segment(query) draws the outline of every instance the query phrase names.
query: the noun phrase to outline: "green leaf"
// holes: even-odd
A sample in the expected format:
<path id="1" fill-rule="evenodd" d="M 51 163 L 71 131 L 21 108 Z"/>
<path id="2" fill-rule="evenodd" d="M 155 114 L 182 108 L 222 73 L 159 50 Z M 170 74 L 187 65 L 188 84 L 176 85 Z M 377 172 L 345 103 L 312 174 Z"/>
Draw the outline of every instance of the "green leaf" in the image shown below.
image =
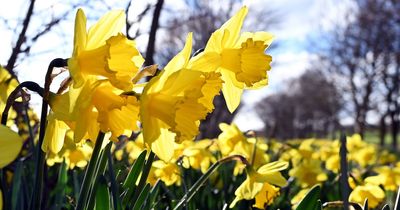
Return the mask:
<path id="1" fill-rule="evenodd" d="M 394 210 L 400 210 L 400 187 L 399 185 L 398 191 L 396 197 L 395 205 L 394 206 Z"/>
<path id="2" fill-rule="evenodd" d="M 366 198 L 364 202 L 363 209 L 364 210 L 368 210 L 368 198 Z"/>
<path id="3" fill-rule="evenodd" d="M 131 168 L 131 169 L 123 185 L 123 188 L 126 190 L 132 187 L 136 182 L 142 169 L 144 164 L 147 151 L 145 149 L 138 157 L 135 161 Z"/>
<path id="4" fill-rule="evenodd" d="M 57 184 L 54 190 L 56 194 L 54 204 L 56 209 L 61 209 L 61 208 L 63 205 L 64 200 L 65 196 L 65 191 L 67 184 L 68 179 L 67 174 L 67 166 L 64 160 L 60 166 L 60 168 L 57 180 Z"/>
<path id="5" fill-rule="evenodd" d="M 159 190 L 161 183 L 161 182 L 162 181 L 158 180 L 151 190 L 150 193 L 148 201 L 146 204 L 146 208 L 144 209 L 155 209 L 156 200 Z"/>
<path id="6" fill-rule="evenodd" d="M 300 202 L 296 209 L 297 210 L 303 210 L 305 209 L 310 210 L 321 209 L 321 207 L 319 205 L 322 203 L 319 202 L 320 198 L 321 187 L 319 185 L 315 185 L 306 195 Z"/>
<path id="7" fill-rule="evenodd" d="M 146 200 L 149 194 L 150 190 L 150 188 L 151 188 L 149 183 L 146 184 L 146 185 L 140 193 L 138 198 L 135 203 L 133 207 L 133 210 L 137 210 L 141 209 L 142 206 Z"/>
<path id="8" fill-rule="evenodd" d="M 123 206 L 127 206 L 130 199 L 135 190 L 135 185 L 137 180 L 138 180 L 140 173 L 142 170 L 144 165 L 147 152 L 145 149 L 138 157 L 135 161 L 130 170 L 122 186 L 125 192 L 124 194 L 123 201 L 122 199 Z"/>
<path id="9" fill-rule="evenodd" d="M 100 179 L 99 178 L 99 183 L 96 183 L 97 187 L 96 196 L 96 210 L 109 210 L 110 208 L 110 204 L 109 202 L 111 199 L 106 181 L 104 177 L 102 175 Z"/>
<path id="10" fill-rule="evenodd" d="M 22 203 L 17 201 L 22 197 L 24 197 L 20 195 L 21 184 L 21 180 L 22 164 L 23 163 L 22 161 L 18 161 L 17 163 L 16 170 L 13 177 L 12 191 L 12 195 L 11 200 L 12 209 L 17 209 L 17 208 L 18 203 Z"/>

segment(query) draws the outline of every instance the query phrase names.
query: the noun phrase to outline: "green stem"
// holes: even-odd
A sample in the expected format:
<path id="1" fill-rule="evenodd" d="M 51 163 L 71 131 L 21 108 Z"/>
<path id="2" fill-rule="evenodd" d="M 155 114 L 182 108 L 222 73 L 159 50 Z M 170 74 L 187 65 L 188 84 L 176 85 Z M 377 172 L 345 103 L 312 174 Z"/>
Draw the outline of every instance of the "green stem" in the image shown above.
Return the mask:
<path id="1" fill-rule="evenodd" d="M 43 97 L 43 92 L 44 92 L 43 88 L 38 85 L 37 83 L 29 81 L 27 81 L 18 85 L 10 94 L 7 99 L 6 105 L 4 109 L 2 114 L 1 123 L 2 125 L 6 125 L 8 117 L 8 114 L 10 109 L 14 103 L 16 99 L 20 96 L 22 89 L 22 88 L 26 88 L 32 91 L 36 92 L 41 96 Z"/>
<path id="2" fill-rule="evenodd" d="M 115 179 L 116 179 L 113 166 L 113 162 L 112 155 L 110 150 L 104 151 L 107 152 L 108 163 L 108 167 L 110 179 L 111 185 L 111 189 L 113 200 L 114 210 L 119 210 L 121 205 L 120 200 L 118 194 L 118 187 Z"/>
<path id="3" fill-rule="evenodd" d="M 344 209 L 349 209 L 349 202 L 348 197 L 349 199 L 349 193 L 348 174 L 347 152 L 346 143 L 346 137 L 342 132 L 340 140 L 340 144 L 341 142 L 339 155 L 340 155 L 340 180 L 341 193 L 343 204 Z"/>
<path id="4" fill-rule="evenodd" d="M 40 122 L 39 138 L 38 143 L 35 151 L 36 153 L 35 158 L 36 162 L 35 173 L 35 177 L 34 190 L 32 194 L 31 200 L 31 204 L 29 209 L 37 209 L 37 210 L 41 209 L 42 194 L 43 188 L 43 177 L 45 166 L 44 168 L 45 160 L 45 153 L 42 151 L 41 146 L 43 142 L 47 121 L 48 105 L 48 100 L 50 91 L 50 87 L 52 80 L 52 72 L 55 67 L 63 67 L 67 66 L 67 59 L 55 58 L 57 59 L 52 60 L 49 65 L 46 73 L 44 89 L 42 97 L 42 106 Z"/>
<path id="5" fill-rule="evenodd" d="M 100 153 L 99 158 L 97 162 L 95 171 L 96 171 L 93 176 L 94 183 L 100 183 L 100 181 L 104 181 L 104 174 L 106 169 L 107 161 L 107 156 L 106 151 L 108 151 L 111 149 L 112 143 L 111 141 Z M 93 184 L 93 185 L 89 193 L 88 200 L 87 209 L 94 209 L 96 201 L 96 197 L 98 186 L 98 184 Z"/>
<path id="6" fill-rule="evenodd" d="M 100 154 L 101 148 L 104 138 L 105 134 L 104 133 L 100 131 L 97 137 L 97 138 L 93 152 L 88 166 L 86 169 L 78 201 L 77 205 L 76 210 L 82 210 L 86 207 L 86 203 L 89 195 L 91 184 L 93 179 L 93 175 L 96 174 L 95 169 L 96 169 L 96 165 Z"/>
<path id="7" fill-rule="evenodd" d="M 240 155 L 232 155 L 219 160 L 212 165 L 207 171 L 206 173 L 201 176 L 189 190 L 181 199 L 177 204 L 173 210 L 177 210 L 182 207 L 186 205 L 191 199 L 199 190 L 206 181 L 217 168 L 224 163 L 234 160 L 238 160 L 247 165 L 247 166 L 250 165 L 246 158 Z"/>

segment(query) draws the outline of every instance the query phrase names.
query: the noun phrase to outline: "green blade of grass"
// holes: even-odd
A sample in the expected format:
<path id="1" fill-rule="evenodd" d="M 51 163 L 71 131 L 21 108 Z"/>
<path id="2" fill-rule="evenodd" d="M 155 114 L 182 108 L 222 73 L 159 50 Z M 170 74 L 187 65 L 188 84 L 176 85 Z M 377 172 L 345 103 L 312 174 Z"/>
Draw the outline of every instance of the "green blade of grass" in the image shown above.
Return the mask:
<path id="1" fill-rule="evenodd" d="M 320 197 L 321 187 L 318 185 L 317 185 L 312 188 L 300 202 L 296 209 L 297 210 L 306 210 L 304 209 L 310 210 L 321 209 L 320 205 L 320 201 L 319 203 Z"/>

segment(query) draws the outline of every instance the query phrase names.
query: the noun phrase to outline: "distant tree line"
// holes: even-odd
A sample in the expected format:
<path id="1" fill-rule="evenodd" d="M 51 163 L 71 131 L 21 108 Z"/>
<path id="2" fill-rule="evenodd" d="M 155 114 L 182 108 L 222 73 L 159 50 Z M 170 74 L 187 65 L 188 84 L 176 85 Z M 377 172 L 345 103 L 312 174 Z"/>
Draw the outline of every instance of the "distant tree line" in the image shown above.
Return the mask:
<path id="1" fill-rule="evenodd" d="M 331 135 L 339 128 L 339 112 L 342 107 L 342 99 L 338 91 L 333 82 L 329 80 L 321 71 L 309 70 L 299 77 L 289 81 L 283 91 L 276 93 L 266 97 L 256 105 L 256 110 L 265 125 L 265 134 L 270 138 L 286 139 L 299 138 L 324 137 Z"/>

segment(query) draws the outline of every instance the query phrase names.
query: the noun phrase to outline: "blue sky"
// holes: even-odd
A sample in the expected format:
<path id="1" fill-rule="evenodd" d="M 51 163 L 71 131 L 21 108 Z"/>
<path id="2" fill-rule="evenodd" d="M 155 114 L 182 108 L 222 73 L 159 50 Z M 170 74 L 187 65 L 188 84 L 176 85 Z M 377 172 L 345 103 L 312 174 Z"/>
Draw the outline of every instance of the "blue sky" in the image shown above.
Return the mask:
<path id="1" fill-rule="evenodd" d="M 247 91 L 243 97 L 243 106 L 235 121 L 243 130 L 254 129 L 260 129 L 262 125 L 255 114 L 252 106 L 262 98 L 281 89 L 287 80 L 300 75 L 308 66 L 310 62 L 316 56 L 310 44 L 310 40 L 318 38 L 319 34 L 332 30 L 332 22 L 342 19 L 348 5 L 348 0 L 243 0 L 244 4 L 249 6 L 249 12 L 248 19 L 255 18 L 252 14 L 252 9 L 268 8 L 276 12 L 279 17 L 280 24 L 265 30 L 275 34 L 275 42 L 279 47 L 269 52 L 273 57 L 273 67 L 269 74 L 269 86 L 255 91 Z M 17 67 L 21 81 L 31 80 L 43 85 L 45 70 L 52 57 L 69 57 L 72 50 L 73 26 L 74 12 L 71 12 L 64 22 L 38 41 L 32 49 L 32 53 L 37 55 L 21 62 Z M 28 5 L 25 0 L 14 0 L 10 2 L 2 1 L 0 5 L 0 15 L 10 21 L 8 27 L 4 22 L 0 22 L 0 29 L 2 33 L 0 57 L 0 64 L 5 65 L 12 49 L 10 43 L 14 39 L 11 29 L 16 27 L 17 20 L 26 12 Z M 34 32 L 34 28 L 53 15 L 63 13 L 67 9 L 64 3 L 56 1 L 37 0 L 36 10 L 47 13 L 42 18 L 34 19 L 32 27 L 28 30 L 29 34 Z M 127 4 L 123 1 L 105 0 L 108 5 L 91 1 L 92 6 L 97 12 L 93 14 L 92 10 L 86 9 L 88 16 L 94 19 L 109 9 L 121 9 Z M 132 9 L 132 14 L 141 11 L 146 1 L 132 1 L 137 4 Z M 179 8 L 181 4 L 175 0 L 166 0 L 165 7 L 172 8 Z M 142 36 L 137 41 L 139 48 L 143 51 L 147 42 L 147 36 Z M 39 107 L 40 99 L 33 95 L 32 103 L 35 107 Z M 72 2 L 80 2 L 76 0 Z"/>

